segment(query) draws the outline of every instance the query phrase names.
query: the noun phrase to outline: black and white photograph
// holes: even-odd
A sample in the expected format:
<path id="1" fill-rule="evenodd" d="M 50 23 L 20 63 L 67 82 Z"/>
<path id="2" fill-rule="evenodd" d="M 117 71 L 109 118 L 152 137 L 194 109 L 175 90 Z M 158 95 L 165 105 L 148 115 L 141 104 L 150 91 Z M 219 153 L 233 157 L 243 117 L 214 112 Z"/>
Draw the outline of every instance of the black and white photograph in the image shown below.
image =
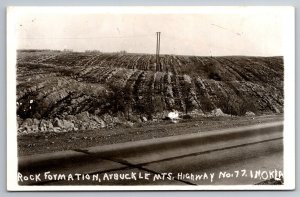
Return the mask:
<path id="1" fill-rule="evenodd" d="M 7 159 L 8 189 L 12 191 L 59 190 L 289 190 L 295 188 L 295 171 L 294 68 L 294 8 L 286 6 L 268 7 L 243 6 L 229 7 L 183 7 L 150 7 L 142 6 L 104 7 L 8 7 L 7 12 L 7 23 L 8 61 L 7 65 L 8 101 Z"/>

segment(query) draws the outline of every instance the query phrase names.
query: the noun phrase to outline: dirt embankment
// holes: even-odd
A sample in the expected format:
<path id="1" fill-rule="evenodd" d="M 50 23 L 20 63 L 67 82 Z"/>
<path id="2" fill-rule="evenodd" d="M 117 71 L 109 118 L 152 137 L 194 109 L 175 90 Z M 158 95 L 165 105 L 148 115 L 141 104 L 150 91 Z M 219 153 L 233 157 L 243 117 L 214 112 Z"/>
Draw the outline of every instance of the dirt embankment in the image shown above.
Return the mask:
<path id="1" fill-rule="evenodd" d="M 17 66 L 17 109 L 19 129 L 20 134 L 52 131 L 58 132 L 86 130 L 119 126 L 131 127 L 143 121 L 153 121 L 161 119 L 163 114 L 173 110 L 177 110 L 183 113 L 208 116 L 212 113 L 230 114 L 242 116 L 248 114 L 283 113 L 283 57 L 210 57 L 176 56 L 165 55 L 161 57 L 161 66 L 156 66 L 154 55 L 119 54 L 83 53 L 51 51 L 23 51 L 18 53 Z"/>

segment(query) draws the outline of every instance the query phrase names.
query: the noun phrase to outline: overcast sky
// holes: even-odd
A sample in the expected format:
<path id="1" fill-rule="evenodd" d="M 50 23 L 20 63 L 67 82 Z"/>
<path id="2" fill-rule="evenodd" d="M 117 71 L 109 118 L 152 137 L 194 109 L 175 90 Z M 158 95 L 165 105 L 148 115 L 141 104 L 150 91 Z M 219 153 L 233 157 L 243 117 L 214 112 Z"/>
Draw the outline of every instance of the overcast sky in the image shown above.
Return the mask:
<path id="1" fill-rule="evenodd" d="M 283 35 L 283 22 L 282 17 L 276 9 L 269 9 L 265 12 L 238 12 L 228 13 L 173 14 L 141 14 L 119 13 L 84 13 L 76 14 L 76 12 L 68 13 L 54 12 L 55 8 L 50 12 L 33 11 L 27 12 L 20 12 L 17 17 L 15 26 L 17 34 L 17 49 L 72 49 L 76 51 L 92 50 L 96 49 L 105 52 L 113 52 L 123 50 L 136 53 L 155 53 L 156 45 L 156 37 L 155 32 L 161 31 L 161 54 L 201 55 L 252 55 L 265 56 L 282 55 L 283 51 L 282 43 Z"/>

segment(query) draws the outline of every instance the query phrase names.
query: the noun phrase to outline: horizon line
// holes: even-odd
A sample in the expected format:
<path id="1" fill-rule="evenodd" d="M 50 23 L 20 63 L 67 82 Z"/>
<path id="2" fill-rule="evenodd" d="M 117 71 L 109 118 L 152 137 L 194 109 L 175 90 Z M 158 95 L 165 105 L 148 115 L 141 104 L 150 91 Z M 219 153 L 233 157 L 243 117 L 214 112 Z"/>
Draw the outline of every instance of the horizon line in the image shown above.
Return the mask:
<path id="1" fill-rule="evenodd" d="M 54 51 L 74 53 L 92 53 L 90 52 L 105 54 L 110 54 L 115 53 L 113 54 L 119 53 L 128 54 L 151 55 L 155 55 L 155 53 L 151 53 L 135 52 L 126 52 L 126 50 L 114 51 L 101 51 L 97 49 L 89 49 L 82 51 L 80 51 L 72 49 L 62 49 L 64 50 L 58 49 L 16 49 L 16 51 Z M 223 55 L 210 55 L 212 54 L 204 55 L 186 54 L 180 54 L 164 53 L 159 54 L 162 56 L 168 55 L 173 56 L 171 55 L 180 56 L 194 56 L 213 57 L 231 56 L 235 56 L 258 57 L 284 57 L 284 55 L 244 55 L 239 54 Z"/>

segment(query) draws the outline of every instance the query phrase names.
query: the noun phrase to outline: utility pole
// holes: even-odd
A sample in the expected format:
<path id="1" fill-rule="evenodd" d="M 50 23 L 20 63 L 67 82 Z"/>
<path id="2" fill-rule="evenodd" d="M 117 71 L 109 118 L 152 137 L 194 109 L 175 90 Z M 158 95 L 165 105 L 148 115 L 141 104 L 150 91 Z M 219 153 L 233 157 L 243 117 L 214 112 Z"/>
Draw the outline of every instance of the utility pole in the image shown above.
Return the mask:
<path id="1" fill-rule="evenodd" d="M 159 56 L 160 50 L 160 36 L 161 32 L 156 32 L 157 43 L 156 46 L 156 69 L 157 71 L 161 71 L 160 64 Z"/>

